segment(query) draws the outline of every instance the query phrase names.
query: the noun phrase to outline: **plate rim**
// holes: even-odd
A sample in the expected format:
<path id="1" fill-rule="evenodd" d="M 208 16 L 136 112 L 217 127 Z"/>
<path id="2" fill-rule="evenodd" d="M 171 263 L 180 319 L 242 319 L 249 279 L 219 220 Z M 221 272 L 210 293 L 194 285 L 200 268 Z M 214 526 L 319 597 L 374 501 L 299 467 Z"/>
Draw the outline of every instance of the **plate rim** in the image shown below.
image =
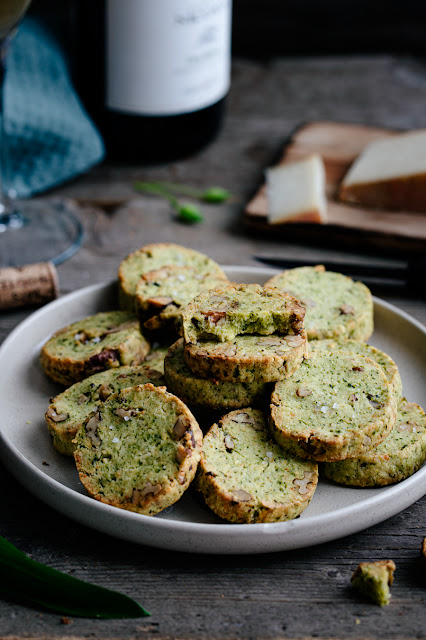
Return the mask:
<path id="1" fill-rule="evenodd" d="M 229 523 L 208 523 L 156 518 L 124 510 L 99 502 L 88 496 L 77 492 L 72 488 L 47 475 L 27 458 L 4 433 L 0 423 L 0 456 L 8 470 L 32 493 L 55 509 L 87 526 L 94 528 L 98 531 L 119 537 L 116 533 L 92 525 L 85 514 L 80 519 L 70 514 L 67 508 L 60 508 L 54 499 L 57 494 L 65 493 L 71 502 L 80 505 L 91 514 L 109 514 L 113 522 L 123 520 L 131 525 L 141 523 L 154 532 L 165 532 L 171 528 L 175 534 L 192 534 L 208 535 L 211 542 L 225 535 L 231 542 L 229 549 L 205 549 L 203 553 L 263 553 L 307 547 L 333 540 L 358 532 L 392 517 L 412 504 L 426 493 L 426 465 L 402 482 L 382 488 L 381 492 L 353 504 L 346 505 L 335 510 L 300 519 L 274 523 L 237 524 Z M 73 300 L 97 291 L 108 290 L 117 285 L 117 280 L 113 279 L 83 287 L 64 295 L 33 312 L 13 329 L 0 346 L 0 359 L 4 350 L 30 325 L 40 317 Z M 339 534 L 321 533 L 321 525 L 325 522 L 328 527 L 336 521 L 346 520 L 347 515 L 356 516 L 367 509 L 375 512 L 367 523 L 361 517 L 357 527 L 351 526 L 344 528 Z M 388 302 L 373 296 L 374 305 L 383 308 L 400 317 L 417 327 L 426 339 L 426 327 L 411 315 Z M 287 547 L 282 541 L 286 533 L 296 528 L 302 533 L 315 528 L 318 534 L 314 541 L 299 544 L 295 542 Z M 237 270 L 242 273 L 271 276 L 282 270 L 273 268 L 242 265 L 221 265 L 224 270 Z M 161 541 L 147 542 L 145 537 L 140 543 L 163 548 L 192 552 L 189 543 L 168 545 Z M 277 540 L 259 549 L 255 539 L 260 532 Z M 410 501 L 401 509 L 396 498 L 401 494 L 410 494 Z M 35 475 L 42 488 L 47 489 L 46 496 L 40 488 L 32 486 L 29 476 Z M 235 548 L 235 544 L 242 537 L 248 542 L 240 552 Z M 388 507 L 393 501 L 394 509 L 387 509 L 385 517 L 379 507 Z M 124 538 L 138 543 L 133 534 Z"/>

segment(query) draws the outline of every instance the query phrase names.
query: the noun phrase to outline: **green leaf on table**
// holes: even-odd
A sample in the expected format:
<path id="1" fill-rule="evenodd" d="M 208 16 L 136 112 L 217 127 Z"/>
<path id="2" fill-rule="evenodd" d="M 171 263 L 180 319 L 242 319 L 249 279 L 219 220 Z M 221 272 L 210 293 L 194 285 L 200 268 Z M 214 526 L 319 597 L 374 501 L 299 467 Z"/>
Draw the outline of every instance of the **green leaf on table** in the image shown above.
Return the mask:
<path id="1" fill-rule="evenodd" d="M 0 535 L 0 595 L 6 598 L 35 605 L 63 614 L 81 617 L 114 619 L 123 618 L 133 618 L 151 615 L 133 599 L 118 592 L 89 583 L 32 560 Z"/>

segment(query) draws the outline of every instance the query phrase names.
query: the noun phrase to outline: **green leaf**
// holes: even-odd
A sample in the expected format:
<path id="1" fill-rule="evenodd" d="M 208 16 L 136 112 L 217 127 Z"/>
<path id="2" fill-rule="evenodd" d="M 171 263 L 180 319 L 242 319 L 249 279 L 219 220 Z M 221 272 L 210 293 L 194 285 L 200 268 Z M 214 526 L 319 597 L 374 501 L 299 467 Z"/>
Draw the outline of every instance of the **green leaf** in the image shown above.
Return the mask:
<path id="1" fill-rule="evenodd" d="M 178 219 L 184 222 L 192 224 L 200 222 L 203 220 L 203 216 L 200 210 L 197 206 L 190 203 L 181 204 L 176 208 Z"/>
<path id="2" fill-rule="evenodd" d="M 81 617 L 114 619 L 121 618 L 133 618 L 151 615 L 145 609 L 132 599 L 125 595 L 75 578 L 31 559 L 6 540 L 0 536 L 0 595 L 6 598 L 41 606 L 49 610 L 63 614 Z"/>

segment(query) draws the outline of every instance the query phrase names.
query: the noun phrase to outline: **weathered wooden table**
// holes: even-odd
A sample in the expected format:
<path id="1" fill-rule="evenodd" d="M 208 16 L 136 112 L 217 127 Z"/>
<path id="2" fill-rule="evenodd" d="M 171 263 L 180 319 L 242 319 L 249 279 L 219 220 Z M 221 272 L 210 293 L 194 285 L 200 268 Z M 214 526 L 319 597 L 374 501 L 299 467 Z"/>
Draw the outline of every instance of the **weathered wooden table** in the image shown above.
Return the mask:
<path id="1" fill-rule="evenodd" d="M 200 556 L 164 551 L 123 542 L 82 526 L 52 510 L 19 485 L 4 469 L 0 469 L 0 533 L 35 559 L 73 575 L 129 594 L 151 611 L 151 617 L 127 621 L 104 621 L 74 618 L 68 619 L 13 602 L 0 601 L 0 637 L 5 638 L 27 637 L 176 638 L 405 638 L 426 637 L 426 569 L 418 552 L 426 530 L 426 497 L 393 518 L 364 532 L 312 548 L 252 556 Z M 210 147 L 191 159 L 160 167 L 116 166 L 107 163 L 54 193 L 77 199 L 86 234 L 84 245 L 74 257 L 58 267 L 62 295 L 83 286 L 115 278 L 119 261 L 133 250 L 149 242 L 171 241 L 202 250 L 222 264 L 256 265 L 252 254 L 266 251 L 320 261 L 330 257 L 369 260 L 363 243 L 347 252 L 332 242 L 315 245 L 251 232 L 242 225 L 242 209 L 262 178 L 263 169 L 274 161 L 288 135 L 301 123 L 316 120 L 333 120 L 407 129 L 425 126 L 426 68 L 423 60 L 406 57 L 370 57 L 273 59 L 264 63 L 235 59 L 226 123 L 220 136 Z M 133 179 L 172 179 L 201 186 L 220 184 L 235 193 L 234 201 L 221 207 L 206 206 L 204 223 L 189 227 L 175 222 L 166 203 L 156 198 L 140 196 L 131 189 Z M 363 599 L 350 587 L 350 576 L 360 561 L 393 558 L 397 567 L 390 606 L 381 608 Z M 426 325 L 426 301 L 419 298 L 388 293 L 384 298 Z M 4 338 L 31 310 L 22 310 L 0 314 L 0 339 Z M 19 388 L 15 398 L 19 411 Z"/>

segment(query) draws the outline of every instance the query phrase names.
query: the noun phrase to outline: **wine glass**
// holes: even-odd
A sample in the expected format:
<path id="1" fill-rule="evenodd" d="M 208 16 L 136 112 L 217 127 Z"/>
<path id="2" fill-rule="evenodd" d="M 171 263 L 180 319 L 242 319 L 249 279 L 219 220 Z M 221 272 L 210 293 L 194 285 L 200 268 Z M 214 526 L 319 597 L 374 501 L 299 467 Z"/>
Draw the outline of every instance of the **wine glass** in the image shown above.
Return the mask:
<path id="1" fill-rule="evenodd" d="M 48 261 L 59 264 L 75 253 L 81 244 L 83 235 L 82 226 L 70 204 L 63 200 L 34 198 L 29 200 L 18 200 L 12 185 L 9 164 L 7 137 L 4 124 L 4 90 L 7 56 L 10 45 L 20 22 L 32 0 L 0 0 L 0 267 L 21 265 Z"/>

